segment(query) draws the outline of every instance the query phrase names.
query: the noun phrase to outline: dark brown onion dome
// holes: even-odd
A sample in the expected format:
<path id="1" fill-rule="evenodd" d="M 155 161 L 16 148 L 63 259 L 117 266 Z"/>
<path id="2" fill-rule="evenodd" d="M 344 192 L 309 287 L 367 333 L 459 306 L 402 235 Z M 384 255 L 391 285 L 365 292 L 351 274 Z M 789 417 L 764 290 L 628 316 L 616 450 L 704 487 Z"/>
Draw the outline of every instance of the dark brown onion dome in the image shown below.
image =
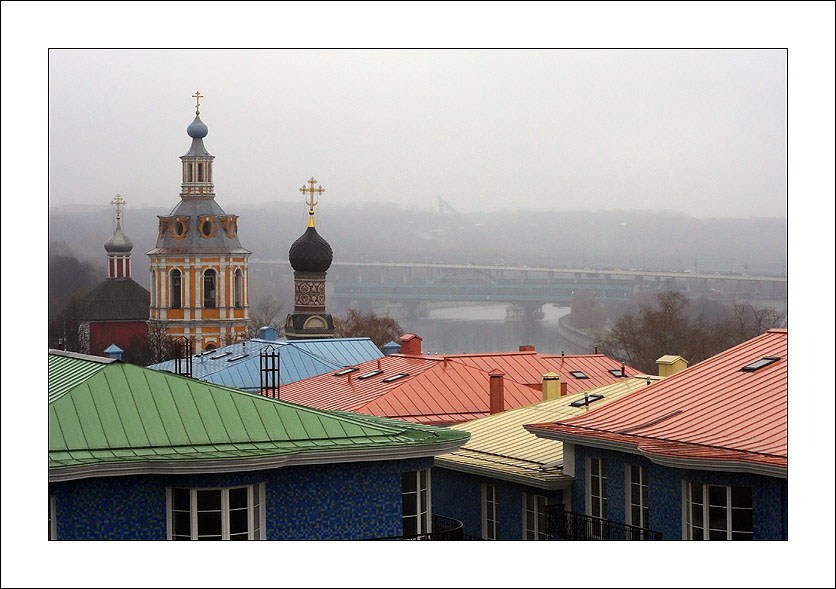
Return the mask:
<path id="1" fill-rule="evenodd" d="M 289 261 L 295 271 L 304 272 L 326 272 L 332 263 L 333 257 L 332 249 L 326 240 L 319 235 L 314 227 L 308 227 L 304 234 L 293 243 L 289 251 Z"/>

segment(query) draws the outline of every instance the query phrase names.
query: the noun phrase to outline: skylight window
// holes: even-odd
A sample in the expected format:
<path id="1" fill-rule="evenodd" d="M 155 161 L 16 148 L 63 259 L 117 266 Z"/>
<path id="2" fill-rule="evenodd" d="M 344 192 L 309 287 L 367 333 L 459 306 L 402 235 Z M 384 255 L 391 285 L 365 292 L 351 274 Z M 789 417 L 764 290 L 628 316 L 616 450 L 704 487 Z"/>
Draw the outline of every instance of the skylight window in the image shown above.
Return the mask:
<path id="1" fill-rule="evenodd" d="M 568 373 L 574 377 L 574 378 L 579 379 L 588 379 L 589 377 L 582 371 L 571 371 Z"/>
<path id="2" fill-rule="evenodd" d="M 335 375 L 337 377 L 346 375 L 359 370 L 359 368 L 357 367 L 351 367 L 334 373 L 334 377 Z"/>
<path id="3" fill-rule="evenodd" d="M 624 375 L 621 369 L 613 369 L 607 371 L 613 375 L 613 376 L 618 377 L 620 378 L 624 376 Z"/>
<path id="4" fill-rule="evenodd" d="M 598 394 L 589 394 L 588 397 L 588 401 L 590 404 L 605 397 L 604 395 Z M 570 403 L 570 407 L 583 407 L 586 403 L 586 399 L 579 399 Z"/>
<path id="5" fill-rule="evenodd" d="M 250 355 L 248 353 L 244 353 L 232 357 L 227 359 L 228 362 L 236 361 L 244 358 Z"/>
<path id="6" fill-rule="evenodd" d="M 754 372 L 759 369 L 778 361 L 782 358 L 779 357 L 766 356 L 761 359 L 751 363 L 741 368 L 741 371 L 748 372 Z"/>
<path id="7" fill-rule="evenodd" d="M 227 351 L 216 354 L 208 359 L 212 360 L 219 359 L 227 356 L 232 354 L 232 352 L 228 351 Z"/>
<path id="8" fill-rule="evenodd" d="M 387 383 L 395 381 L 406 377 L 410 375 L 407 373 L 399 373 L 392 376 L 382 379 L 382 382 Z"/>
<path id="9" fill-rule="evenodd" d="M 364 380 L 378 375 L 383 373 L 385 371 L 381 370 L 374 370 L 374 371 L 358 376 L 358 380 Z"/>

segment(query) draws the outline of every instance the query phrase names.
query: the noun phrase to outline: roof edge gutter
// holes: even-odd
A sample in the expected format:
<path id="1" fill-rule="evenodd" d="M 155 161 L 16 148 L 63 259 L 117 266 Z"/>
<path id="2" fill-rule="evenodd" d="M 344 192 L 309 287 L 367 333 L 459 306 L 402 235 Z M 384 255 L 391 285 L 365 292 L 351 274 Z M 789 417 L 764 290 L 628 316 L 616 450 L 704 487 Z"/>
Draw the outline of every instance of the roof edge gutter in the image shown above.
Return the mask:
<path id="1" fill-rule="evenodd" d="M 497 479 L 541 489 L 548 490 L 560 490 L 571 489 L 575 478 L 567 475 L 561 475 L 561 478 L 556 480 L 545 480 L 520 474 L 515 474 L 474 465 L 463 464 L 440 457 L 435 460 L 435 467 L 470 474 L 486 476 Z"/>

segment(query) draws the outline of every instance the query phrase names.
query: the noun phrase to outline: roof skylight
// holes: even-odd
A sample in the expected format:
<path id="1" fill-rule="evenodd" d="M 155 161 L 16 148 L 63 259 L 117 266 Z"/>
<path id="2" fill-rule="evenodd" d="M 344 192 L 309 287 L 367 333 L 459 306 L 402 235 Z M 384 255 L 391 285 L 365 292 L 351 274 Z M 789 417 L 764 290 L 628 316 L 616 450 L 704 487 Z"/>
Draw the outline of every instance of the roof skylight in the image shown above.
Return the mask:
<path id="1" fill-rule="evenodd" d="M 333 374 L 337 377 L 346 375 L 359 370 L 359 368 L 357 367 L 352 367 L 341 370 Z"/>
<path id="2" fill-rule="evenodd" d="M 228 362 L 236 361 L 244 358 L 250 355 L 248 353 L 244 353 L 232 357 L 227 359 Z"/>
<path id="3" fill-rule="evenodd" d="M 385 371 L 381 370 L 374 370 L 374 371 L 366 373 L 357 377 L 358 380 L 364 380 L 378 375 L 383 373 Z"/>
<path id="4" fill-rule="evenodd" d="M 387 383 L 395 381 L 408 376 L 410 375 L 407 373 L 399 373 L 392 376 L 382 379 L 382 382 Z"/>
<path id="5" fill-rule="evenodd" d="M 754 372 L 759 369 L 778 361 L 782 358 L 779 357 L 768 356 L 761 359 L 746 365 L 741 368 L 741 371 L 748 372 Z"/>
<path id="6" fill-rule="evenodd" d="M 623 377 L 624 375 L 621 369 L 610 369 L 612 370 L 608 370 L 608 372 L 617 377 Z"/>
<path id="7" fill-rule="evenodd" d="M 589 377 L 582 371 L 571 371 L 568 373 L 574 377 L 574 378 L 579 379 L 588 379 Z"/>
<path id="8" fill-rule="evenodd" d="M 219 359 L 232 354 L 233 353 L 229 351 L 226 351 L 219 353 L 209 358 L 211 360 Z"/>
<path id="9" fill-rule="evenodd" d="M 590 403 L 599 400 L 605 397 L 601 394 L 589 394 L 588 397 L 588 402 Z M 570 403 L 570 407 L 583 407 L 586 403 L 586 399 L 579 399 Z"/>

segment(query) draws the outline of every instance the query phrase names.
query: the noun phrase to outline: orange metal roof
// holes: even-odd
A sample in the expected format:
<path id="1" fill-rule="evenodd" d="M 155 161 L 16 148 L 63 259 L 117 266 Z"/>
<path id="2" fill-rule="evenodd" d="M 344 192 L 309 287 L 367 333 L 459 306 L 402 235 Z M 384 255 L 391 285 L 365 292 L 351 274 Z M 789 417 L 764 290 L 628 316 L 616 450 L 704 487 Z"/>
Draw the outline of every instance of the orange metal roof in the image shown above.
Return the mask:
<path id="1" fill-rule="evenodd" d="M 686 467 L 699 467 L 699 461 L 717 463 L 739 463 L 725 467 L 786 477 L 787 459 L 787 331 L 774 329 L 734 347 L 587 415 L 558 422 L 527 425 L 527 429 L 545 437 L 582 444 L 586 441 L 591 445 L 636 449 L 658 463 Z M 743 372 L 740 368 L 767 356 L 780 357 L 778 361 L 751 372 Z M 761 465 L 761 471 L 752 469 L 752 465 Z"/>
<path id="2" fill-rule="evenodd" d="M 332 372 L 295 382 L 281 387 L 279 396 L 282 400 L 322 409 L 338 409 L 429 424 L 447 424 L 464 422 L 489 414 L 490 387 L 488 371 L 453 360 L 413 356 L 393 355 L 357 365 L 358 370 L 347 375 L 338 377 Z M 542 393 L 504 376 L 504 407 L 510 409 L 529 405 L 542 401 Z M 379 369 L 384 370 L 381 374 L 360 381 L 357 377 Z M 386 384 L 383 379 L 404 372 L 410 375 Z"/>
<path id="3" fill-rule="evenodd" d="M 572 355 L 550 355 L 540 354 L 535 351 L 521 351 L 519 352 L 475 354 L 464 354 L 427 356 L 434 358 L 446 358 L 458 361 L 486 371 L 498 368 L 515 381 L 541 390 L 543 373 L 552 371 L 559 374 L 562 382 L 567 383 L 567 395 L 618 382 L 619 378 L 607 370 L 621 370 L 621 363 L 602 354 Z M 571 371 L 583 371 L 589 379 L 577 379 L 570 374 Z M 631 367 L 625 365 L 625 374 L 630 377 L 641 373 Z"/>

